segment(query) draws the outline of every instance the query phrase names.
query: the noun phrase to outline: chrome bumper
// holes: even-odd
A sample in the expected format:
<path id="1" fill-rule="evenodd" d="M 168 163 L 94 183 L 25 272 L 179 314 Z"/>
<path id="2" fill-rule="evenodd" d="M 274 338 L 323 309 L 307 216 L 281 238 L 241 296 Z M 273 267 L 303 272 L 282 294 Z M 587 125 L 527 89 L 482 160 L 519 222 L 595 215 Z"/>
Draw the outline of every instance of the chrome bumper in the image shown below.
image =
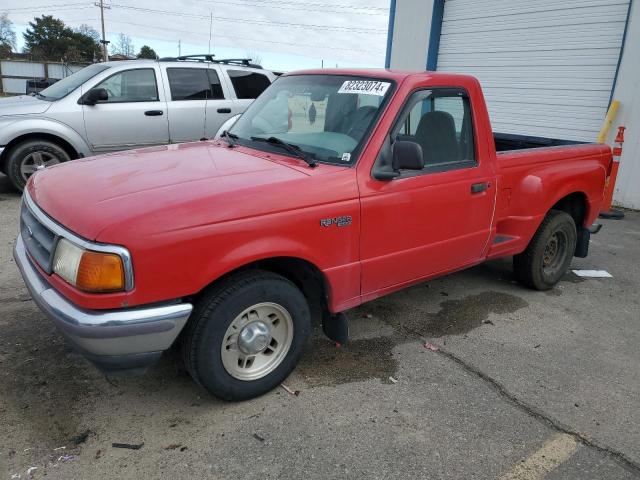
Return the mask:
<path id="1" fill-rule="evenodd" d="M 156 361 L 162 352 L 170 347 L 184 326 L 193 308 L 191 304 L 183 303 L 167 304 L 150 307 L 110 310 L 88 310 L 77 307 L 57 292 L 32 263 L 26 252 L 22 238 L 18 237 L 14 250 L 14 257 L 33 300 L 80 352 L 102 369 L 107 371 L 141 369 Z"/>

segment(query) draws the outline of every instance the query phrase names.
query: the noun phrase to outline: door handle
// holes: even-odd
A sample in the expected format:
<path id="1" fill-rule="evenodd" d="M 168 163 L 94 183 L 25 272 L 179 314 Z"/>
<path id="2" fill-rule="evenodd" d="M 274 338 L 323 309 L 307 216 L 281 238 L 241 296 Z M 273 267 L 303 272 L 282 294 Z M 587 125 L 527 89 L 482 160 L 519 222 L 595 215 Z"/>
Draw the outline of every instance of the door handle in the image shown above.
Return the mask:
<path id="1" fill-rule="evenodd" d="M 163 111 L 161 110 L 148 110 L 150 111 L 145 111 L 144 114 L 146 116 L 159 116 L 163 115 Z"/>
<path id="2" fill-rule="evenodd" d="M 483 182 L 479 183 L 476 183 L 471 185 L 471 193 L 473 194 L 480 193 L 485 191 L 490 187 L 490 183 L 488 182 Z"/>
<path id="3" fill-rule="evenodd" d="M 217 111 L 217 113 L 231 113 L 231 109 L 229 108 L 218 108 Z"/>

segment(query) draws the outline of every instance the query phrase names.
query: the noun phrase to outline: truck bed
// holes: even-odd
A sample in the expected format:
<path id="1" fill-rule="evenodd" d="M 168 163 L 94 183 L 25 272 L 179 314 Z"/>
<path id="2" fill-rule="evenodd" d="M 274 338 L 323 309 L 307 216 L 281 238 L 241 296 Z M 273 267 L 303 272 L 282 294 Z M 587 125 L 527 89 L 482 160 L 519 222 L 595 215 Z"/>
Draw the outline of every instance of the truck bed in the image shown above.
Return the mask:
<path id="1" fill-rule="evenodd" d="M 488 257 L 493 258 L 505 255 L 512 255 L 523 251 L 548 210 L 548 205 L 569 195 L 579 195 L 584 212 L 578 212 L 583 220 L 579 228 L 588 227 L 597 217 L 603 197 L 601 186 L 610 170 L 612 158 L 610 146 L 602 144 L 573 143 L 564 145 L 531 147 L 497 152 L 497 161 L 499 169 L 495 227 L 494 236 Z"/>
<path id="2" fill-rule="evenodd" d="M 493 136 L 497 153 L 498 152 L 502 152 L 515 150 L 539 148 L 570 145 L 579 145 L 585 143 L 575 141 L 542 137 L 528 136 L 511 134 L 499 133 L 494 132 Z"/>

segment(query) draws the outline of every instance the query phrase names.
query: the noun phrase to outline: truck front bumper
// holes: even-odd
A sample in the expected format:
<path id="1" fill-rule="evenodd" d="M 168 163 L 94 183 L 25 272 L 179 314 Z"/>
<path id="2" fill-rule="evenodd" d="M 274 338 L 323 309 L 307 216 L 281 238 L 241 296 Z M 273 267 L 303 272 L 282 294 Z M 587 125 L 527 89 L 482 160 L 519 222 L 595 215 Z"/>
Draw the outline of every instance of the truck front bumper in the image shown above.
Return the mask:
<path id="1" fill-rule="evenodd" d="M 189 303 L 173 303 L 141 308 L 134 308 L 111 310 L 88 310 L 77 307 L 57 292 L 33 264 L 26 251 L 22 238 L 18 237 L 14 250 L 14 257 L 33 300 L 38 306 L 56 325 L 63 334 L 76 348 L 82 354 L 102 370 L 109 373 L 140 373 L 159 358 L 162 352 L 170 347 L 184 326 L 193 308 Z"/>

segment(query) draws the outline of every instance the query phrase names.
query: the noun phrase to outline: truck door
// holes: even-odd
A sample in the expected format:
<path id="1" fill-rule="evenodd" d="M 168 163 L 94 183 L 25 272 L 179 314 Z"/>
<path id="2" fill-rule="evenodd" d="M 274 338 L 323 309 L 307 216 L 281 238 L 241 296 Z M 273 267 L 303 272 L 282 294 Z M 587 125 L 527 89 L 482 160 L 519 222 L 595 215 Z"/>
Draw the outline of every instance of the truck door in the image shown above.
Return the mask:
<path id="1" fill-rule="evenodd" d="M 166 108 L 162 91 L 158 89 L 158 70 L 152 67 L 118 71 L 91 88 L 105 88 L 108 98 L 93 105 L 83 105 L 82 107 L 87 137 L 93 151 L 100 152 L 169 143 Z M 90 88 L 82 85 L 83 95 Z"/>
<path id="2" fill-rule="evenodd" d="M 478 158 L 469 99 L 464 90 L 448 88 L 424 90 L 412 93 L 390 133 L 391 146 L 397 140 L 416 142 L 421 146 L 426 166 L 421 170 L 402 171 L 400 176 L 391 180 L 377 180 L 368 176 L 361 184 L 362 232 L 361 237 L 362 293 L 365 300 L 373 298 L 394 287 L 440 273 L 470 265 L 480 260 L 490 234 L 495 198 L 495 184 L 490 159 Z M 380 155 L 377 161 L 386 161 L 384 155 Z"/>

